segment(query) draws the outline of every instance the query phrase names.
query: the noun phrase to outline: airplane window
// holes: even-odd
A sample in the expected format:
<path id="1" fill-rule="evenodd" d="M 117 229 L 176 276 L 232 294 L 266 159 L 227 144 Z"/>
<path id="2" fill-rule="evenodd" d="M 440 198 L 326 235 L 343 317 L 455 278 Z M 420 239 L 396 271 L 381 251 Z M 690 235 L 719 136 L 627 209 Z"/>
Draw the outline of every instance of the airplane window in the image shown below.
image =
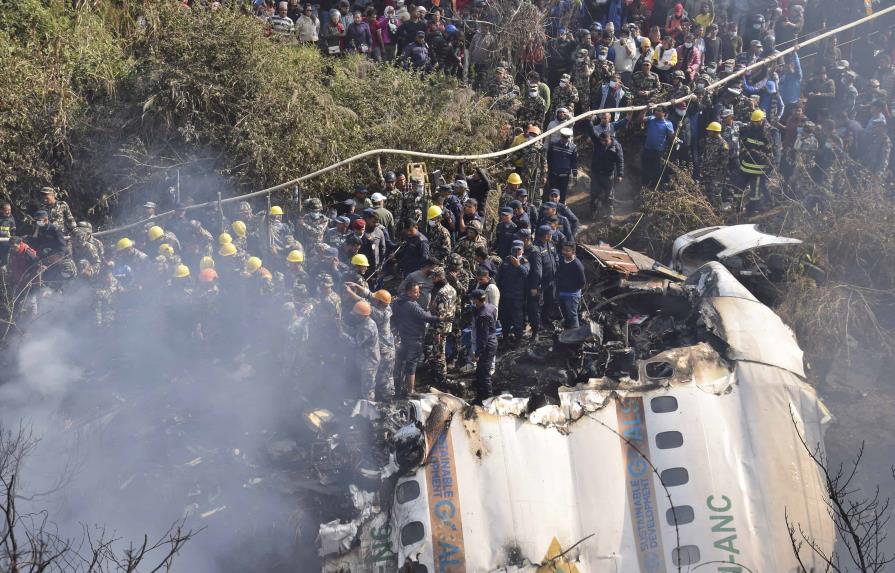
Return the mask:
<path id="1" fill-rule="evenodd" d="M 692 506 L 686 505 L 681 506 L 676 506 L 666 511 L 666 520 L 669 525 L 682 525 L 694 522 L 695 514 Z"/>
<path id="2" fill-rule="evenodd" d="M 421 521 L 415 521 L 409 523 L 402 528 L 401 533 L 401 543 L 405 546 L 409 546 L 422 540 L 424 536 L 424 527 Z"/>
<path id="3" fill-rule="evenodd" d="M 676 431 L 669 431 L 656 434 L 655 438 L 657 447 L 660 449 L 668 449 L 680 447 L 683 443 L 683 438 L 681 433 Z"/>
<path id="4" fill-rule="evenodd" d="M 402 483 L 396 488 L 396 496 L 397 502 L 402 504 L 417 499 L 420 494 L 420 488 L 418 482 L 414 480 L 410 480 Z"/>
<path id="5" fill-rule="evenodd" d="M 678 403 L 676 398 L 672 396 L 661 396 L 651 399 L 651 408 L 654 413 L 666 413 L 676 411 L 678 407 Z"/>
<path id="6" fill-rule="evenodd" d="M 688 472 L 686 468 L 679 467 L 677 468 L 670 468 L 661 472 L 660 477 L 663 484 L 667 487 L 671 487 L 686 484 L 689 480 Z"/>
<path id="7" fill-rule="evenodd" d="M 694 545 L 688 545 L 675 548 L 672 552 L 672 560 L 674 565 L 691 565 L 699 562 L 700 558 L 700 552 L 698 547 Z"/>
<path id="8" fill-rule="evenodd" d="M 663 361 L 646 363 L 646 373 L 649 378 L 658 379 L 668 378 L 674 375 L 674 369 L 670 363 Z"/>

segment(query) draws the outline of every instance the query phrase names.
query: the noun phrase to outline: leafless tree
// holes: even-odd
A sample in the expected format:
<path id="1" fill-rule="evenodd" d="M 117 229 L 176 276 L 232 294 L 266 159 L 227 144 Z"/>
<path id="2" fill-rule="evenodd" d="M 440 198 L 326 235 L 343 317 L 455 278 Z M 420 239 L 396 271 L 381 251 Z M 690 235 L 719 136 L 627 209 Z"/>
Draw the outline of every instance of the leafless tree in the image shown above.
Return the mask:
<path id="1" fill-rule="evenodd" d="M 175 522 L 157 541 L 151 542 L 147 535 L 138 543 L 126 543 L 107 532 L 105 528 L 84 526 L 82 538 L 75 540 L 63 537 L 45 509 L 23 512 L 19 508 L 22 501 L 34 500 L 35 496 L 24 496 L 21 492 L 23 462 L 33 450 L 37 442 L 29 428 L 21 426 L 15 430 L 0 427 L 0 536 L 0 571 L 11 573 L 112 573 L 125 572 L 129 573 L 170 571 L 175 558 L 196 532 L 185 529 L 183 521 Z M 62 487 L 66 480 L 60 480 L 58 487 Z M 43 492 L 43 497 L 53 492 Z"/>
<path id="2" fill-rule="evenodd" d="M 847 465 L 842 463 L 835 469 L 830 468 L 828 460 L 820 444 L 810 447 L 796 425 L 796 431 L 803 446 L 820 471 L 827 491 L 827 510 L 834 523 L 836 534 L 836 546 L 832 549 L 825 548 L 798 523 L 792 522 L 787 513 L 785 518 L 793 551 L 803 573 L 817 571 L 814 567 L 806 567 L 802 560 L 801 550 L 806 547 L 821 561 L 824 572 L 844 573 L 848 571 L 857 571 L 863 573 L 874 573 L 884 570 L 887 564 L 895 561 L 895 555 L 885 552 L 886 528 L 891 518 L 889 498 L 881 498 L 878 485 L 870 496 L 853 483 L 865 450 L 863 442 L 854 460 Z"/>

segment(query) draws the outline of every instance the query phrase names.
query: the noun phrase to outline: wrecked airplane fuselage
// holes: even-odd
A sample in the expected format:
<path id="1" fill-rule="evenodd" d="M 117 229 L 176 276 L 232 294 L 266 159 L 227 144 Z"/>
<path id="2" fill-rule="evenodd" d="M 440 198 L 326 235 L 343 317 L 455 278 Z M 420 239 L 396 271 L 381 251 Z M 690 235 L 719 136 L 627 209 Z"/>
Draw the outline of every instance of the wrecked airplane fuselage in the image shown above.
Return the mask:
<path id="1" fill-rule="evenodd" d="M 790 571 L 798 567 L 787 533 L 786 517 L 816 539 L 819 546 L 829 552 L 834 542 L 833 524 L 826 511 L 824 482 L 802 443 L 822 445 L 824 427 L 831 416 L 804 380 L 802 353 L 790 329 L 767 307 L 759 302 L 720 263 L 708 263 L 686 278 L 640 254 L 599 246 L 581 248 L 591 282 L 585 298 L 591 323 L 579 331 L 562 333 L 544 346 L 533 345 L 499 366 L 495 378 L 514 391 L 473 407 L 451 394 L 432 392 L 397 406 L 355 409 L 389 435 L 389 463 L 382 468 L 377 494 L 362 495 L 352 488 L 355 518 L 322 524 L 318 540 L 325 572 L 400 571 L 426 572 L 543 571 L 615 572 L 684 571 L 702 564 L 707 571 Z M 807 547 L 800 556 L 806 567 L 816 561 Z M 532 373 L 525 393 L 525 369 Z"/>

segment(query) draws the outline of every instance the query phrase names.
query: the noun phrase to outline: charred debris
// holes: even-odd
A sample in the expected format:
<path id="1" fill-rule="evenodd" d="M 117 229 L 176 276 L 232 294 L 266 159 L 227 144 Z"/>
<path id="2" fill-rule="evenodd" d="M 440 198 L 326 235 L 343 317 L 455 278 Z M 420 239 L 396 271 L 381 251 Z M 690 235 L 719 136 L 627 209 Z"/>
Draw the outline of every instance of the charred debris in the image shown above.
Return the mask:
<path id="1" fill-rule="evenodd" d="M 710 306 L 701 302 L 719 289 L 711 283 L 716 273 L 694 273 L 690 279 L 653 259 L 635 251 L 600 245 L 579 245 L 577 255 L 585 263 L 588 285 L 583 294 L 583 326 L 523 341 L 499 354 L 493 382 L 503 404 L 519 403 L 511 415 L 525 417 L 544 405 L 559 404 L 559 388 L 583 384 L 602 391 L 648 390 L 670 384 L 675 370 L 669 362 L 649 360 L 662 352 L 704 343 L 710 345 L 721 358 L 725 356 L 726 342 L 714 334 Z M 346 405 L 341 413 L 315 408 L 302 414 L 313 437 L 306 444 L 301 457 L 308 461 L 308 478 L 319 482 L 317 504 L 320 527 L 317 543 L 319 555 L 327 560 L 347 553 L 360 542 L 359 530 L 377 520 L 386 525 L 397 477 L 413 472 L 428 461 L 428 445 L 435 443 L 456 415 L 466 419 L 477 417 L 482 410 L 463 401 L 469 382 L 462 374 L 451 382 L 450 394 L 434 387 L 420 398 L 388 404 L 376 404 L 364 401 Z"/>

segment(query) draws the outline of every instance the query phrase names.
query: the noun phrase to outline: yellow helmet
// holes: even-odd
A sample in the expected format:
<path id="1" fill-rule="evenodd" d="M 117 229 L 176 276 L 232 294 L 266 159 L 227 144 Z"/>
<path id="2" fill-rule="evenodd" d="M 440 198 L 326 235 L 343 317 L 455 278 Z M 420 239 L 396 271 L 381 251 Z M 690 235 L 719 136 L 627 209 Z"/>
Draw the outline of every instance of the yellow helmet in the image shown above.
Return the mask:
<path id="1" fill-rule="evenodd" d="M 352 265 L 369 267 L 369 262 L 366 256 L 362 254 L 355 254 L 350 261 Z"/>
<path id="2" fill-rule="evenodd" d="M 765 119 L 765 112 L 759 109 L 755 109 L 751 114 L 750 118 L 752 122 L 759 122 Z"/>
<path id="3" fill-rule="evenodd" d="M 213 269 L 215 265 L 214 259 L 210 256 L 203 256 L 201 260 L 199 265 L 201 270 L 212 268 Z"/>
<path id="4" fill-rule="evenodd" d="M 718 122 L 710 122 L 707 127 L 707 131 L 715 132 L 719 132 L 719 134 L 722 130 L 721 124 Z"/>
<path id="5" fill-rule="evenodd" d="M 170 244 L 166 243 L 159 244 L 158 254 L 165 256 L 170 256 L 169 257 L 174 255 L 174 249 Z"/>
<path id="6" fill-rule="evenodd" d="M 235 234 L 239 237 L 245 237 L 247 232 L 247 228 L 245 222 L 238 220 L 232 223 L 231 227 Z"/>
<path id="7" fill-rule="evenodd" d="M 509 176 L 507 180 L 508 185 L 509 184 L 518 185 L 522 183 L 522 179 L 518 173 L 513 172 Z"/>
<path id="8" fill-rule="evenodd" d="M 442 208 L 436 205 L 433 205 L 428 208 L 427 213 L 427 219 L 432 220 L 437 218 L 441 216 L 442 212 Z"/>
<path id="9" fill-rule="evenodd" d="M 225 244 L 232 243 L 232 238 L 230 234 L 225 232 L 224 232 L 219 235 L 218 240 L 219 245 L 223 245 Z"/>
<path id="10" fill-rule="evenodd" d="M 304 262 L 305 257 L 303 251 L 295 249 L 288 253 L 287 257 L 287 261 L 293 263 Z"/>
<path id="11" fill-rule="evenodd" d="M 253 273 L 257 271 L 262 265 L 262 260 L 259 258 L 254 256 L 248 258 L 245 265 L 245 270 L 249 273 Z"/>
<path id="12" fill-rule="evenodd" d="M 185 265 L 181 264 L 176 267 L 174 274 L 174 278 L 185 278 L 190 276 L 190 269 Z"/>
<path id="13" fill-rule="evenodd" d="M 222 245 L 218 252 L 220 256 L 227 257 L 232 256 L 237 253 L 237 249 L 235 245 L 231 243 L 226 244 Z"/>
<path id="14" fill-rule="evenodd" d="M 150 241 L 154 241 L 159 239 L 164 235 L 164 231 L 161 227 L 156 225 L 151 227 L 148 231 L 148 236 Z"/>
<path id="15" fill-rule="evenodd" d="M 134 244 L 132 240 L 126 237 L 125 238 L 119 239 L 116 243 L 116 251 L 121 251 L 133 247 Z"/>
<path id="16" fill-rule="evenodd" d="M 283 215 L 284 213 L 281 207 L 279 206 L 272 206 L 270 210 L 270 215 Z"/>

